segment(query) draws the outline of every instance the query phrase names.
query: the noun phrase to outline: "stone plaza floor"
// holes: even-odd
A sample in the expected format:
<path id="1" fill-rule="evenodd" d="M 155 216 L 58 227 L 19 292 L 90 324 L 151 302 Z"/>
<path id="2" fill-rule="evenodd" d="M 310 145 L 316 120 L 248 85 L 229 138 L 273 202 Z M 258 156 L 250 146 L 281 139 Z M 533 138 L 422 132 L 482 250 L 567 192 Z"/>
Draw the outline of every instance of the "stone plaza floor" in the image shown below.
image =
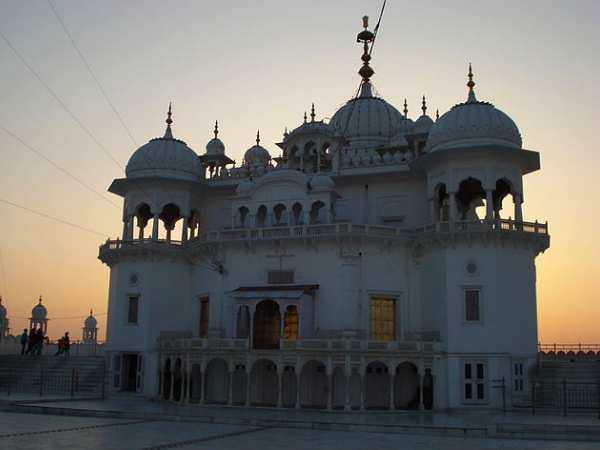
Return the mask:
<path id="1" fill-rule="evenodd" d="M 109 449 L 114 450 L 207 449 L 395 449 L 486 450 L 490 449 L 599 450 L 600 441 L 595 440 L 600 427 L 600 419 L 593 415 L 565 418 L 558 415 L 534 415 L 523 413 L 493 413 L 477 414 L 443 413 L 335 412 L 282 410 L 267 408 L 244 408 L 184 405 L 176 405 L 146 401 L 45 399 L 4 397 L 0 398 L 0 449 L 7 450 Z M 504 427 L 505 432 L 525 427 L 535 439 L 516 438 L 510 433 L 497 433 Z M 588 441 L 569 440 L 574 438 Z"/>

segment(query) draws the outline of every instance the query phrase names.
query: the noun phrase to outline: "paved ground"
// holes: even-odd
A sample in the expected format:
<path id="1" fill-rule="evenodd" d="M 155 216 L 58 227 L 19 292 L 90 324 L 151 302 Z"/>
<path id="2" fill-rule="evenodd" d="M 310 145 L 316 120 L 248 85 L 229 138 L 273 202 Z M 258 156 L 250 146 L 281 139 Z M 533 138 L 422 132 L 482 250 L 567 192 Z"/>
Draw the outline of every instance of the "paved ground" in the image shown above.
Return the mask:
<path id="1" fill-rule="evenodd" d="M 8 450 L 67 450 L 71 449 L 152 450 L 172 448 L 181 450 L 202 449 L 295 449 L 398 449 L 488 450 L 495 449 L 528 450 L 532 449 L 557 450 L 598 450 L 598 442 L 549 441 L 437 436 L 367 432 L 305 430 L 299 429 L 212 424 L 193 422 L 178 422 L 57 416 L 0 412 L 0 448 Z"/>
<path id="2" fill-rule="evenodd" d="M 534 415 L 523 413 L 495 413 L 471 414 L 445 413 L 381 413 L 377 412 L 351 413 L 302 410 L 279 410 L 272 408 L 239 408 L 186 406 L 144 401 L 88 400 L 44 399 L 23 396 L 19 398 L 1 396 L 0 401 L 0 450 L 97 450 L 228 449 L 303 449 L 370 449 L 483 450 L 500 449 L 523 450 L 600 450 L 600 436 L 596 442 L 560 440 L 561 434 L 551 434 L 563 427 L 573 430 L 593 429 L 596 437 L 600 426 L 600 420 L 594 415 L 564 418 L 559 415 Z M 552 435 L 550 440 L 485 438 L 491 427 L 516 426 L 530 427 Z M 29 413 L 15 412 L 14 407 L 21 408 Z"/>

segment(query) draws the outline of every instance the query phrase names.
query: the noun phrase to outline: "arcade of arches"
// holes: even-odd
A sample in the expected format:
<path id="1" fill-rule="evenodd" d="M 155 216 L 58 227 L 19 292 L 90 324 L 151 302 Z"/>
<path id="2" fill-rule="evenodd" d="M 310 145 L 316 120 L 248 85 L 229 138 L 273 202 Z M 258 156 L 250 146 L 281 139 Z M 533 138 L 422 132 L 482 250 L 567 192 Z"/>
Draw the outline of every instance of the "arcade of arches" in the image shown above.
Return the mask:
<path id="1" fill-rule="evenodd" d="M 182 355 L 163 356 L 160 373 L 159 397 L 167 401 L 183 403 L 235 405 L 242 406 L 268 406 L 277 407 L 357 410 L 373 409 L 398 410 L 432 409 L 433 404 L 433 379 L 430 368 L 419 371 L 416 362 L 404 361 L 398 364 L 391 361 L 387 364 L 378 359 L 347 371 L 344 366 L 329 365 L 318 359 L 310 359 L 302 363 L 285 365 L 277 363 L 267 357 L 258 357 L 247 364 L 235 363 L 216 356 L 208 361 L 189 359 Z"/>

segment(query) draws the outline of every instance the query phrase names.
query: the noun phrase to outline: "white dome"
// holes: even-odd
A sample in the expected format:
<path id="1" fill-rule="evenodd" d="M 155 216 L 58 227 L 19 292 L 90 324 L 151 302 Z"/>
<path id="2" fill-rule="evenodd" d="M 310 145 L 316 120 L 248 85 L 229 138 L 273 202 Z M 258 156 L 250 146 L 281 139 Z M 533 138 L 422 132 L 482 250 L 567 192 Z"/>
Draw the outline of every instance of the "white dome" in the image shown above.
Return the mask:
<path id="1" fill-rule="evenodd" d="M 201 178 L 202 170 L 200 159 L 197 154 L 182 141 L 177 139 L 173 138 L 170 127 L 168 127 L 164 137 L 152 139 L 152 140 L 135 151 L 130 158 L 126 168 L 126 173 L 127 177 L 135 177 L 157 175 L 165 175 L 178 178 L 185 178 L 193 180 Z"/>
<path id="2" fill-rule="evenodd" d="M 47 316 L 47 309 L 42 304 L 42 299 L 40 298 L 38 305 L 36 305 L 33 309 L 32 307 L 31 315 L 31 319 L 36 320 L 45 320 Z"/>
<path id="3" fill-rule="evenodd" d="M 90 311 L 90 316 L 85 319 L 84 323 L 84 327 L 87 329 L 93 329 L 97 327 L 97 321 L 93 316 L 91 312 Z"/>
<path id="4" fill-rule="evenodd" d="M 217 154 L 221 155 L 224 154 L 225 150 L 225 146 L 221 140 L 215 137 L 208 142 L 206 146 L 206 153 L 209 154 Z"/>
<path id="5" fill-rule="evenodd" d="M 313 191 L 330 191 L 334 189 L 335 184 L 331 177 L 323 174 L 316 174 L 310 181 L 310 186 Z"/>
<path id="6" fill-rule="evenodd" d="M 246 165 L 255 166 L 265 166 L 270 162 L 271 157 L 268 151 L 263 147 L 257 144 L 252 147 L 245 152 L 244 159 Z"/>
<path id="7" fill-rule="evenodd" d="M 418 133 L 424 132 L 428 132 L 434 124 L 434 121 L 427 115 L 422 115 L 416 120 L 414 130 Z"/>
<path id="8" fill-rule="evenodd" d="M 398 123 L 404 118 L 398 110 L 381 98 L 372 96 L 372 87 L 370 81 L 364 81 L 361 86 L 361 93 L 359 97 L 351 100 L 334 114 L 330 121 L 330 125 L 348 141 L 351 147 L 356 148 L 378 147 L 382 145 L 389 145 L 391 139 L 397 131 Z"/>
<path id="9" fill-rule="evenodd" d="M 322 121 L 313 121 L 308 122 L 304 123 L 295 129 L 290 133 L 286 137 L 286 141 L 303 134 L 324 134 L 332 137 L 335 133 L 335 129 L 331 125 L 326 123 Z"/>
<path id="10" fill-rule="evenodd" d="M 473 91 L 470 91 L 468 101 L 457 105 L 440 117 L 431 128 L 427 142 L 427 151 L 430 152 L 443 149 L 488 144 L 498 144 L 514 148 L 520 149 L 522 145 L 522 138 L 516 125 L 510 117 L 490 103 L 477 101 Z"/>
<path id="11" fill-rule="evenodd" d="M 255 185 L 254 182 L 253 182 L 248 179 L 247 179 L 238 184 L 236 191 L 237 196 L 243 197 L 244 196 L 248 196 L 251 191 Z"/>

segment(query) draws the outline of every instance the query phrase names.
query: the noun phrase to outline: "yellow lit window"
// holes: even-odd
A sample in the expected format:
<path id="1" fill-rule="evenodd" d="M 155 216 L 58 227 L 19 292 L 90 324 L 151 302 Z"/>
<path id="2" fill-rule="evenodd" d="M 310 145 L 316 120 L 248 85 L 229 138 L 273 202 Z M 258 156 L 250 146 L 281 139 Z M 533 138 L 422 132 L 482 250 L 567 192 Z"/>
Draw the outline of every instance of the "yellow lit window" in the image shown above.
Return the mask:
<path id="1" fill-rule="evenodd" d="M 370 309 L 371 319 L 371 340 L 396 340 L 395 319 L 395 299 L 391 298 L 371 298 L 371 305 Z"/>

